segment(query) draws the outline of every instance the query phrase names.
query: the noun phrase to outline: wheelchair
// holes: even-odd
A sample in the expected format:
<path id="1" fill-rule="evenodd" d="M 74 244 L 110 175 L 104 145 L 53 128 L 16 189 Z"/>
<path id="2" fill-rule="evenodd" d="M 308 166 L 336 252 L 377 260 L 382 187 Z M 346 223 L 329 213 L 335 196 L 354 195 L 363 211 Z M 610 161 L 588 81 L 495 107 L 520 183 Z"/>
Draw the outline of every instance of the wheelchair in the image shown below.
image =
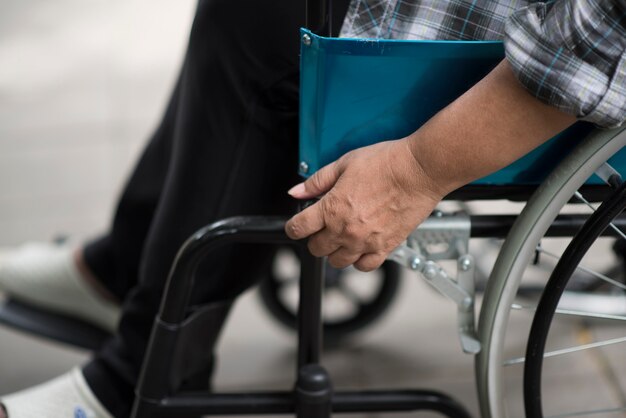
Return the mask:
<path id="1" fill-rule="evenodd" d="M 619 174 L 626 169 L 626 132 L 622 129 L 600 131 L 580 122 L 503 170 L 452 193 L 447 199 L 466 201 L 508 200 L 526 202 L 520 214 L 478 214 L 433 212 L 388 258 L 428 282 L 456 304 L 460 348 L 476 358 L 476 384 L 483 418 L 521 417 L 523 408 L 528 416 L 611 416 L 626 413 L 626 402 L 620 388 L 619 367 L 609 362 L 608 355 L 620 355 L 619 344 L 626 341 L 615 325 L 626 319 L 625 272 L 609 273 L 607 266 L 616 264 L 615 257 L 594 266 L 598 254 L 612 256 L 611 245 L 624 245 L 626 225 L 626 187 Z M 470 417 L 465 408 L 446 394 L 425 390 L 335 391 L 329 374 L 320 364 L 322 349 L 321 307 L 325 268 L 322 260 L 309 255 L 304 242 L 291 242 L 283 232 L 285 218 L 241 217 L 219 221 L 194 233 L 181 248 L 173 264 L 137 386 L 133 417 L 192 417 L 208 415 L 294 414 L 301 418 L 323 418 L 338 413 L 432 410 L 450 418 Z M 481 78 L 504 57 L 500 42 L 455 42 L 334 39 L 317 35 L 328 33 L 328 3 L 324 0 L 307 4 L 309 28 L 301 30 L 301 73 L 300 174 L 306 177 L 349 150 L 386 138 L 400 138 L 410 133 Z M 231 242 L 275 244 L 296 248 L 302 264 L 299 293 L 297 373 L 292 391 L 214 394 L 180 389 L 184 380 L 207 354 L 197 342 L 204 326 L 212 320 L 210 306 L 189 307 L 196 268 L 204 255 L 220 246 Z M 572 356 L 593 353 L 611 381 L 612 403 L 596 407 L 577 385 L 564 387 L 564 394 L 575 395 L 566 408 L 556 411 L 542 390 L 550 386 L 550 373 L 571 374 Z M 478 319 L 475 277 L 476 261 L 469 248 L 470 238 L 495 238 L 504 240 L 483 292 Z M 570 347 L 555 347 L 553 340 L 574 329 L 577 337 Z M 6 309 L 0 318 L 18 327 L 29 328 L 19 320 L 30 315 L 25 310 L 7 321 Z M 602 398 L 601 382 L 584 376 L 594 398 Z M 530 333 L 519 333 L 519 324 Z"/>

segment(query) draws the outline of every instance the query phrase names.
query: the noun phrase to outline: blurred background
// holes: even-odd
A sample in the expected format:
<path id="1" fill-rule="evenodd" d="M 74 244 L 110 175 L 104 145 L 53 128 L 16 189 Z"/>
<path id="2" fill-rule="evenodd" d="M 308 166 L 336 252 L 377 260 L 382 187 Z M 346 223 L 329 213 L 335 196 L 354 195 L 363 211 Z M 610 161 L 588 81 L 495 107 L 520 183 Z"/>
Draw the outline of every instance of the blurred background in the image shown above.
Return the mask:
<path id="1" fill-rule="evenodd" d="M 59 233 L 80 240 L 103 230 L 108 223 L 116 196 L 135 159 L 160 117 L 181 61 L 195 5 L 194 1 L 100 0 L 62 0 L 51 2 L 39 0 L 3 0 L 0 7 L 0 246 L 13 245 L 29 240 L 49 239 Z"/>
<path id="2" fill-rule="evenodd" d="M 28 241 L 49 240 L 63 234 L 76 243 L 103 231 L 107 227 L 119 190 L 139 152 L 159 120 L 179 68 L 195 6 L 195 1 L 133 0 L 3 0 L 0 6 L 0 250 Z M 331 350 L 325 358 L 337 386 L 358 387 L 435 387 L 448 390 L 476 411 L 472 372 L 472 358 L 461 354 L 455 331 L 455 307 L 416 279 L 402 281 L 399 294 L 388 315 L 355 338 L 344 342 L 340 350 Z M 289 388 L 292 384 L 295 336 L 269 317 L 255 291 L 243 295 L 232 316 L 222 339 L 216 389 L 232 390 Z M 88 359 L 88 353 L 0 327 L 0 395 L 47 380 Z"/>

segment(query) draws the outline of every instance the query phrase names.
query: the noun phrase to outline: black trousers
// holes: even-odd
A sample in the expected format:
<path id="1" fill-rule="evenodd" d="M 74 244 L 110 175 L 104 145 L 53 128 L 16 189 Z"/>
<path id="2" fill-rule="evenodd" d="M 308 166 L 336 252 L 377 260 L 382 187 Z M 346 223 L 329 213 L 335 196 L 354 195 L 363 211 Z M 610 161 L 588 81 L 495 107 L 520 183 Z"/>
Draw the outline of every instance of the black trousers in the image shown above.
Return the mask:
<path id="1" fill-rule="evenodd" d="M 84 369 L 86 379 L 98 398 L 115 417 L 127 417 L 130 413 L 135 386 L 155 314 L 158 309 L 168 272 L 178 248 L 198 228 L 222 218 L 239 215 L 289 215 L 295 208 L 285 191 L 297 182 L 297 144 L 299 29 L 305 23 L 305 0 L 200 0 L 192 28 L 187 52 L 179 78 L 162 121 L 146 148 L 123 192 L 109 234 L 85 246 L 85 261 L 106 287 L 123 302 L 123 314 L 117 334 L 101 349 Z M 271 256 L 271 248 L 234 245 L 210 254 L 203 266 L 194 294 L 195 303 L 233 299 L 252 284 Z M 333 6 L 333 28 L 338 31 L 346 11 L 349 0 L 335 0 Z"/>

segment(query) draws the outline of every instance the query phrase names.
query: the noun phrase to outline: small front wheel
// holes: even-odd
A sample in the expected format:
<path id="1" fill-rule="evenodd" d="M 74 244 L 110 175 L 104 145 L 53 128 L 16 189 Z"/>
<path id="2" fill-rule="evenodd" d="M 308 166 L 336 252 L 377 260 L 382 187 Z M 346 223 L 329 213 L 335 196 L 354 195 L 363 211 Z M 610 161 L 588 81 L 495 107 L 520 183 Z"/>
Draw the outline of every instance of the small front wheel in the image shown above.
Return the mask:
<path id="1" fill-rule="evenodd" d="M 336 269 L 327 264 L 322 316 L 325 340 L 334 343 L 366 328 L 384 315 L 394 299 L 399 289 L 401 267 L 395 263 L 387 261 L 377 270 L 367 273 L 361 272 L 351 267 L 343 269 Z M 260 283 L 260 297 L 268 312 L 280 323 L 293 330 L 297 328 L 297 311 L 299 296 L 300 258 L 293 249 L 286 247 L 278 250 L 268 275 Z"/>

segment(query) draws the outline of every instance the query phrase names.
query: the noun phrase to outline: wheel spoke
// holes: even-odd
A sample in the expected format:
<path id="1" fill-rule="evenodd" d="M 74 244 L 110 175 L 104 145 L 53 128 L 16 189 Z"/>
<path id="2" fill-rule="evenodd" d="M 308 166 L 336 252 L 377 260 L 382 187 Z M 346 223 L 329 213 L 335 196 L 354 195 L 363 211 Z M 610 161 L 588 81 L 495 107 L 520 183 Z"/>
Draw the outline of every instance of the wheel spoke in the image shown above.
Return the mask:
<path id="1" fill-rule="evenodd" d="M 543 358 L 547 358 L 559 356 L 595 348 L 624 343 L 626 342 L 626 337 L 619 337 L 621 338 L 610 339 L 582 345 L 574 347 L 570 347 L 545 353 Z M 525 363 L 525 357 L 520 357 L 508 360 L 504 362 L 504 366 L 508 366 Z"/>
<path id="2" fill-rule="evenodd" d="M 583 202 L 587 206 L 594 212 L 596 211 L 596 208 L 578 191 L 573 194 L 577 197 L 576 198 Z M 609 225 L 622 239 L 626 240 L 626 234 L 625 234 L 611 222 Z"/>
<path id="3" fill-rule="evenodd" d="M 598 209 L 590 203 L 579 191 L 575 191 L 574 195 L 579 201 L 583 203 L 593 211 L 591 212 L 595 212 Z"/>
<path id="4" fill-rule="evenodd" d="M 604 314 L 602 313 L 573 310 L 563 309 L 558 309 L 554 312 L 560 315 L 586 318 L 599 319 L 604 319 L 622 321 L 626 321 L 626 316 L 622 315 Z M 525 310 L 534 312 L 536 309 L 536 307 L 527 306 L 516 304 L 512 304 L 511 308 L 515 310 Z"/>
<path id="5" fill-rule="evenodd" d="M 609 413 L 615 413 L 622 412 L 626 411 L 626 407 L 622 407 L 618 408 L 614 408 L 598 409 L 586 411 L 581 411 L 562 414 L 546 416 L 545 418 L 561 418 L 581 416 L 595 415 Z"/>
<path id="6" fill-rule="evenodd" d="M 626 291 L 626 285 L 615 280 L 610 278 L 603 274 L 581 265 L 577 265 L 576 269 L 587 273 L 593 276 L 610 284 L 620 288 Z M 538 246 L 537 249 L 539 252 L 557 260 L 561 260 L 559 256 L 548 251 Z"/>

